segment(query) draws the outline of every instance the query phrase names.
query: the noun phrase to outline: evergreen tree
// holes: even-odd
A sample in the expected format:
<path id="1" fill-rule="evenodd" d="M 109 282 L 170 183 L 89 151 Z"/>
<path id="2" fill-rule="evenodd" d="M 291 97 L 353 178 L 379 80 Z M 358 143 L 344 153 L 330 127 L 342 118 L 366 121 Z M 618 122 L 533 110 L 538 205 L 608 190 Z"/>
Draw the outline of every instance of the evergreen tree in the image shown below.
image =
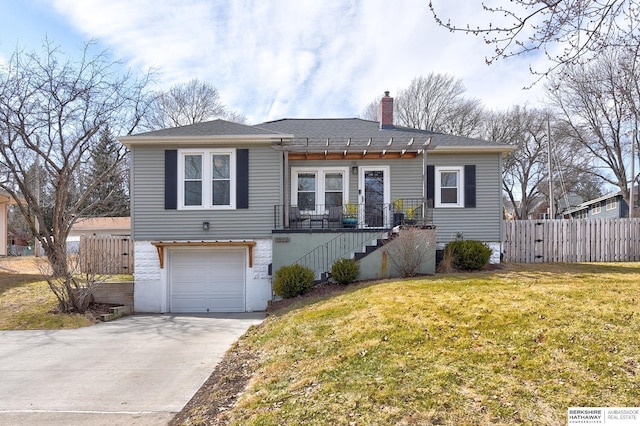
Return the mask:
<path id="1" fill-rule="evenodd" d="M 98 182 L 87 198 L 87 204 L 82 215 L 94 217 L 115 216 L 129 216 L 128 172 L 124 162 L 115 170 L 113 166 L 117 158 L 121 157 L 123 148 L 113 136 L 107 127 L 100 132 L 99 140 L 91 152 L 91 156 L 86 173 L 88 182 Z M 83 186 L 83 179 L 80 179 L 80 186 Z"/>

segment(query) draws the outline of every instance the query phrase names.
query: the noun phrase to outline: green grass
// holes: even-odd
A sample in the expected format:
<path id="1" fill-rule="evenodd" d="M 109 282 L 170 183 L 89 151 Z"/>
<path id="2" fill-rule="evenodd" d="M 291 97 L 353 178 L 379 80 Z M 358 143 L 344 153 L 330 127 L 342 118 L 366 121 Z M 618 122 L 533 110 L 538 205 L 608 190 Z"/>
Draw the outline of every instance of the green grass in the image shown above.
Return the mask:
<path id="1" fill-rule="evenodd" d="M 54 312 L 59 303 L 40 274 L 18 274 L 0 273 L 0 330 L 23 330 L 77 328 L 87 326 L 95 323 L 90 315 L 72 314 L 63 314 Z"/>
<path id="2" fill-rule="evenodd" d="M 238 344 L 257 352 L 260 360 L 252 381 L 233 409 L 226 413 L 234 424 L 275 425 L 313 424 L 324 425 L 454 424 L 469 425 L 494 424 L 565 425 L 568 406 L 637 406 L 640 399 L 640 346 L 640 263 L 598 264 L 512 265 L 494 272 L 437 275 L 433 277 L 356 286 L 337 296 L 294 306 L 281 314 L 270 317 L 259 327 L 252 329 Z"/>

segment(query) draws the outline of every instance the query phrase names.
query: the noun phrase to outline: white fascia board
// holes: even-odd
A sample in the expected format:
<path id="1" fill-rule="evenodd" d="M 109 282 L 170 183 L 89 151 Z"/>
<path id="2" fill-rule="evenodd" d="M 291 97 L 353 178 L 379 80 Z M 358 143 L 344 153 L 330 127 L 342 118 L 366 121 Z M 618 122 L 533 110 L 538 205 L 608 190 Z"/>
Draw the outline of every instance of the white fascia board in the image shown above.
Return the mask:
<path id="1" fill-rule="evenodd" d="M 508 145 L 494 145 L 490 146 L 436 146 L 432 148 L 426 149 L 429 153 L 433 152 L 440 153 L 458 153 L 462 152 L 475 153 L 509 153 L 515 151 L 516 147 Z"/>
<path id="2" fill-rule="evenodd" d="M 208 145 L 215 144 L 256 143 L 254 144 L 264 143 L 269 144 L 283 140 L 292 139 L 293 135 L 284 134 L 280 135 L 224 135 L 202 136 L 167 136 L 163 137 L 153 136 L 124 136 L 117 138 L 121 143 L 128 147 L 135 145 L 149 145 L 166 144 L 177 145 L 186 144 L 191 145 L 204 144 Z"/>

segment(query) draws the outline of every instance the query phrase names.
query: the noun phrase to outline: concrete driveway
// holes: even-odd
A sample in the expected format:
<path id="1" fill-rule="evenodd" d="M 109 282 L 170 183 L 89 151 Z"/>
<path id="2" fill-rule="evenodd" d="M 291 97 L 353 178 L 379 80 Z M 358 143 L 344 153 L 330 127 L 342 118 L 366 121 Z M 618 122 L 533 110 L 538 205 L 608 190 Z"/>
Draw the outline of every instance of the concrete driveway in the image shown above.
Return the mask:
<path id="1" fill-rule="evenodd" d="M 243 314 L 175 315 L 135 315 L 81 329 L 45 331 L 0 331 L 0 425 L 165 425 L 187 403 L 209 376 L 231 344 L 253 324 L 259 324 L 264 318 L 264 313 Z"/>

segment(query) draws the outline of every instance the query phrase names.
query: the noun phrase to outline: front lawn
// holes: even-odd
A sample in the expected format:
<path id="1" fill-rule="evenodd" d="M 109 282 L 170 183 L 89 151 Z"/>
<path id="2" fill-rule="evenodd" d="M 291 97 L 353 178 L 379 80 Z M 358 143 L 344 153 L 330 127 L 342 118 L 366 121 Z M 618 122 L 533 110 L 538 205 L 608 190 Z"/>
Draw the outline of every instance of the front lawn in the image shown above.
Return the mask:
<path id="1" fill-rule="evenodd" d="M 37 274 L 19 274 L 0 272 L 0 330 L 50 329 L 73 328 L 83 327 L 95 323 L 90 316 L 77 314 L 62 314 L 54 312 L 58 305 L 57 300 L 42 276 Z"/>
<path id="2" fill-rule="evenodd" d="M 228 354 L 251 353 L 256 361 L 245 361 L 253 370 L 252 378 L 235 405 L 221 408 L 213 399 L 191 408 L 190 424 L 209 423 L 216 415 L 236 424 L 275 425 L 286 424 L 351 425 L 436 424 L 565 425 L 568 406 L 637 406 L 640 399 L 640 263 L 611 263 L 607 264 L 556 264 L 510 265 L 499 271 L 461 274 L 439 274 L 433 277 L 360 285 L 327 299 L 299 304 L 266 319 L 262 325 L 251 329 Z"/>
<path id="3" fill-rule="evenodd" d="M 84 314 L 62 314 L 57 311 L 58 303 L 56 297 L 50 289 L 40 270 L 46 271 L 46 260 L 27 256 L 23 257 L 8 257 L 0 258 L 0 330 L 62 329 L 67 328 L 77 328 L 91 325 L 95 323 L 95 316 L 90 312 Z M 115 275 L 102 278 L 116 280 L 132 280 L 131 275 Z"/>

